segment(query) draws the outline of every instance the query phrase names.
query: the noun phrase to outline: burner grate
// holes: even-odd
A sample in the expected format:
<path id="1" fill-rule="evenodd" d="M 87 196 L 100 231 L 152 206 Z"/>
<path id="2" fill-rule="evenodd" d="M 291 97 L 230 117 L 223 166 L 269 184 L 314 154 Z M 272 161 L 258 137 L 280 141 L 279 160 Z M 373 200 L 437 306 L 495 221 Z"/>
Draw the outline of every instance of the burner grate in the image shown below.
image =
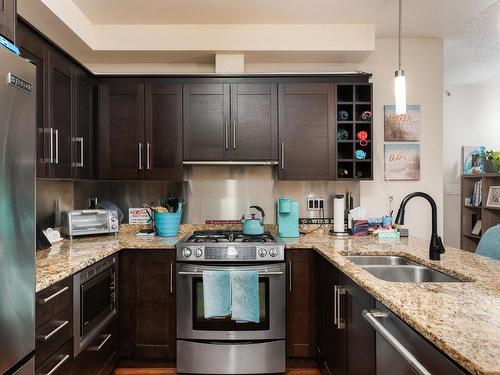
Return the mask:
<path id="1" fill-rule="evenodd" d="M 205 242 L 210 243 L 238 242 L 246 242 L 269 243 L 277 241 L 276 237 L 270 233 L 265 233 L 261 235 L 246 235 L 239 231 L 195 231 L 187 240 L 187 242 L 192 243 L 201 243 Z"/>

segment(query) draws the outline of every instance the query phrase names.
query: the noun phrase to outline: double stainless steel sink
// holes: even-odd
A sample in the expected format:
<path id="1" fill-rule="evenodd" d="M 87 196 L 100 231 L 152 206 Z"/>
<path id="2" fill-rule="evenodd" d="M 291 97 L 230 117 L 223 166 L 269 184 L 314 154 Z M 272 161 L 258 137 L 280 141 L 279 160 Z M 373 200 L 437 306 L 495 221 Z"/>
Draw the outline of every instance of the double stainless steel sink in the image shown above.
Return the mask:
<path id="1" fill-rule="evenodd" d="M 408 282 L 412 283 L 427 282 L 463 282 L 461 280 L 406 258 L 398 256 L 346 256 L 345 258 L 350 260 L 378 278 L 386 281 L 395 282 Z"/>

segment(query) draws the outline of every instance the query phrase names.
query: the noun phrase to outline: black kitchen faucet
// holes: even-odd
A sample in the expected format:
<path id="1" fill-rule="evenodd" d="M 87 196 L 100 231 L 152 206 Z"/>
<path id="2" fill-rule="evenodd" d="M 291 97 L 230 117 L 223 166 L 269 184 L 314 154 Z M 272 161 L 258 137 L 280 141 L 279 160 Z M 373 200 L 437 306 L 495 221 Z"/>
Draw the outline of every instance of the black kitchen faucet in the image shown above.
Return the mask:
<path id="1" fill-rule="evenodd" d="M 432 211 L 432 231 L 430 244 L 429 249 L 429 258 L 432 260 L 440 260 L 440 255 L 445 252 L 445 249 L 441 239 L 437 233 L 437 211 L 436 204 L 433 198 L 429 195 L 425 193 L 421 192 L 416 192 L 408 195 L 402 200 L 401 204 L 396 217 L 395 223 L 399 225 L 403 225 L 404 223 L 405 209 L 406 205 L 412 198 L 417 197 L 421 197 L 426 199 L 430 203 Z"/>

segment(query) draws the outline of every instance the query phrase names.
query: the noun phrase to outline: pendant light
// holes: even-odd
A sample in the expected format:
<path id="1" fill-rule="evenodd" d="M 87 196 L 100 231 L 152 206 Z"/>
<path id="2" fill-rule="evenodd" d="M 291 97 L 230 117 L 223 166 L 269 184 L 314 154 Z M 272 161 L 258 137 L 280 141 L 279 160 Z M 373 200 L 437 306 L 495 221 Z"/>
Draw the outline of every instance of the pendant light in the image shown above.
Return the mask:
<path id="1" fill-rule="evenodd" d="M 399 19 L 398 42 L 398 69 L 395 73 L 394 85 L 395 105 L 395 110 L 397 115 L 406 114 L 406 84 L 405 73 L 402 69 L 401 57 L 402 31 L 402 0 L 399 0 Z"/>

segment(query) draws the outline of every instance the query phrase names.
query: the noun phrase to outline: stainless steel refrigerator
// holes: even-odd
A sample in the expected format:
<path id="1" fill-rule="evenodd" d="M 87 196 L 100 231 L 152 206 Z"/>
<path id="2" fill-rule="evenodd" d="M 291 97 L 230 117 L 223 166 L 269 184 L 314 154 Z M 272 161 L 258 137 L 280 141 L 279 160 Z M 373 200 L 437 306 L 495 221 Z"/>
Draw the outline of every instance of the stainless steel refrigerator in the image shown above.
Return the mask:
<path id="1" fill-rule="evenodd" d="M 35 66 L 0 46 L 0 374 L 33 375 L 34 369 L 35 330 L 34 324 L 35 308 L 35 176 L 36 96 L 35 87 L 36 73 Z"/>

